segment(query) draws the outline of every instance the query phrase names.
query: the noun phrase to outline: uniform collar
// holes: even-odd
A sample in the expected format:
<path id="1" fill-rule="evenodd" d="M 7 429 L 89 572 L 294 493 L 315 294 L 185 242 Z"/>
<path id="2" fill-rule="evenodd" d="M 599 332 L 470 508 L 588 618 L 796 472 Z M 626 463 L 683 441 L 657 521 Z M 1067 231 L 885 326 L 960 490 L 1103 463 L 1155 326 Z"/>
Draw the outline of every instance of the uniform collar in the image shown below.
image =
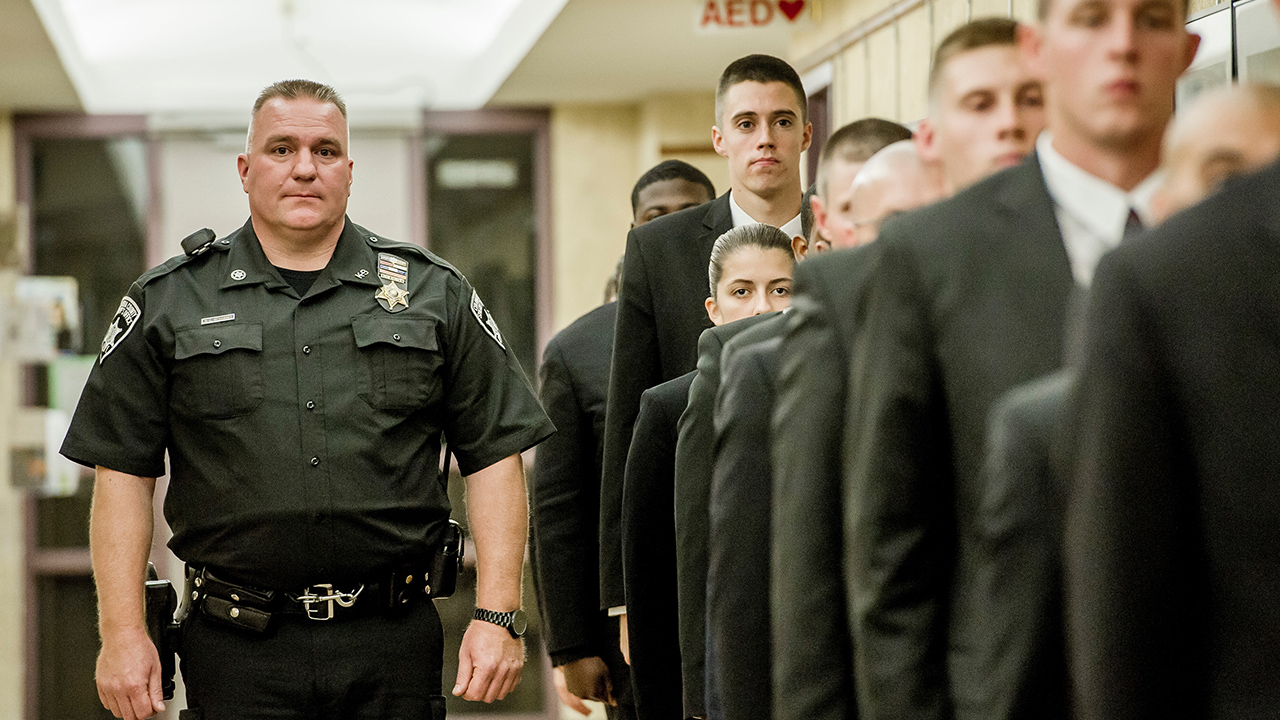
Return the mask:
<path id="1" fill-rule="evenodd" d="M 340 282 L 376 287 L 382 284 L 376 274 L 376 254 L 373 243 L 380 241 L 363 232 L 348 218 L 344 218 L 345 224 L 329 263 L 316 280 L 308 294 L 314 294 L 335 286 Z M 290 288 L 267 258 L 249 220 L 229 238 L 230 244 L 222 289 L 251 285 L 264 284 L 269 290 Z"/>

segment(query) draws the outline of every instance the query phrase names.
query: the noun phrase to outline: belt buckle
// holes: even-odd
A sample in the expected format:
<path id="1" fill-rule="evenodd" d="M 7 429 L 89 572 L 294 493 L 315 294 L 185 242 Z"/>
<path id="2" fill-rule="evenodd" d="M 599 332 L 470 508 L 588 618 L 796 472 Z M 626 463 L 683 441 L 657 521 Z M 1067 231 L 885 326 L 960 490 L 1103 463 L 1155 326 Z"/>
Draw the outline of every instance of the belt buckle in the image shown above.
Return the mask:
<path id="1" fill-rule="evenodd" d="M 306 615 L 309 619 L 317 621 L 326 621 L 331 620 L 335 617 L 334 603 L 342 607 L 351 608 L 364 589 L 363 583 L 352 594 L 334 590 L 332 584 L 324 583 L 318 583 L 308 587 L 303 594 L 298 596 L 297 600 L 303 604 Z M 318 589 L 323 594 L 316 594 Z"/>
<path id="2" fill-rule="evenodd" d="M 337 598 L 333 591 L 332 584 L 322 583 L 308 587 L 303 594 L 298 597 L 299 601 L 303 603 L 305 612 L 308 619 L 318 621 L 326 621 L 334 619 L 334 602 Z M 327 610 L 327 615 L 323 613 Z M 317 594 L 318 589 L 321 593 Z"/>

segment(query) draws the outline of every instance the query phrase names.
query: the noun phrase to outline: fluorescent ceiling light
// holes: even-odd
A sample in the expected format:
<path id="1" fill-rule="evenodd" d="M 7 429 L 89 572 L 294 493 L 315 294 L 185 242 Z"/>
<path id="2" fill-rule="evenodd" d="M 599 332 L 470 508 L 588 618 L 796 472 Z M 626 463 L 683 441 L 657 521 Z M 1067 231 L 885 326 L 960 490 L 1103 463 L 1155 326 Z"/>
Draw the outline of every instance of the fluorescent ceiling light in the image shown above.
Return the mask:
<path id="1" fill-rule="evenodd" d="M 486 103 L 568 0 L 191 0 L 32 0 L 89 112 L 164 113 L 245 113 L 260 88 L 288 77 L 305 77 L 334 85 L 348 100 L 355 118 L 363 111 L 476 108 Z"/>

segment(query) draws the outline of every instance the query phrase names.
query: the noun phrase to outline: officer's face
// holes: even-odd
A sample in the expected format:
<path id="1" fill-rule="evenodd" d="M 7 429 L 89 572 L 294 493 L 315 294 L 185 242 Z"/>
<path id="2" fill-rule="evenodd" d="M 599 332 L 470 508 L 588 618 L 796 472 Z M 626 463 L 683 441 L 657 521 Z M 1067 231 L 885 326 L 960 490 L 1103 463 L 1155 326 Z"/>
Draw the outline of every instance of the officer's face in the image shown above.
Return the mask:
<path id="1" fill-rule="evenodd" d="M 820 197 L 816 195 L 811 200 L 813 209 L 815 226 L 829 246 L 845 247 L 850 245 L 849 239 L 854 231 L 849 208 L 849 201 L 854 180 L 864 163 L 860 162 L 849 162 L 839 158 L 833 158 L 828 161 L 825 174 L 825 194 Z"/>
<path id="2" fill-rule="evenodd" d="M 794 260 L 791 253 L 779 249 L 744 246 L 723 259 L 721 278 L 717 284 L 715 297 L 706 299 L 707 314 L 716 326 L 753 316 L 784 309 L 790 306 Z"/>
<path id="3" fill-rule="evenodd" d="M 1186 31 L 1182 0 L 1053 0 L 1039 27 L 1020 29 L 1020 42 L 1034 74 L 1044 78 L 1049 125 L 1060 150 L 1063 142 L 1123 150 L 1144 143 L 1158 143 L 1173 111 L 1174 84 L 1193 59 L 1200 39 Z"/>
<path id="4" fill-rule="evenodd" d="M 244 191 L 248 194 L 250 209 L 256 230 L 294 238 L 322 238 L 335 227 L 342 225 L 350 192 L 353 163 L 347 155 L 348 128 L 337 106 L 306 98 L 292 99 L 274 98 L 265 104 L 254 119 L 248 152 L 239 156 L 238 165 Z"/>
<path id="5" fill-rule="evenodd" d="M 810 124 L 802 120 L 799 99 L 791 87 L 781 82 L 764 83 L 745 81 L 729 87 L 724 94 L 723 114 L 713 132 L 713 143 L 717 152 L 728 159 L 731 180 L 734 187 L 740 187 L 766 200 L 770 200 L 788 188 L 798 185 L 801 153 L 809 146 L 812 129 Z"/>
<path id="6" fill-rule="evenodd" d="M 664 215 L 706 203 L 712 199 L 705 186 L 682 178 L 672 178 L 651 183 L 640 190 L 637 197 L 638 202 L 633 217 L 632 227 L 642 225 Z"/>

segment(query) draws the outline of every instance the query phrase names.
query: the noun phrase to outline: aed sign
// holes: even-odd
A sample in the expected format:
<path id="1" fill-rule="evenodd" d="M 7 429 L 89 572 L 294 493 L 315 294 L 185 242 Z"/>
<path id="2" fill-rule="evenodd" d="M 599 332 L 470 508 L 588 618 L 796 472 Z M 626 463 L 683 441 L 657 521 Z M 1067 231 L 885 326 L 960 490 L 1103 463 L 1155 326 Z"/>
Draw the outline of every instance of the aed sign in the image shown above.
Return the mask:
<path id="1" fill-rule="evenodd" d="M 707 32 L 741 29 L 761 29 L 778 24 L 789 25 L 799 20 L 806 8 L 806 0 L 698 0 L 696 22 L 698 31 Z"/>

